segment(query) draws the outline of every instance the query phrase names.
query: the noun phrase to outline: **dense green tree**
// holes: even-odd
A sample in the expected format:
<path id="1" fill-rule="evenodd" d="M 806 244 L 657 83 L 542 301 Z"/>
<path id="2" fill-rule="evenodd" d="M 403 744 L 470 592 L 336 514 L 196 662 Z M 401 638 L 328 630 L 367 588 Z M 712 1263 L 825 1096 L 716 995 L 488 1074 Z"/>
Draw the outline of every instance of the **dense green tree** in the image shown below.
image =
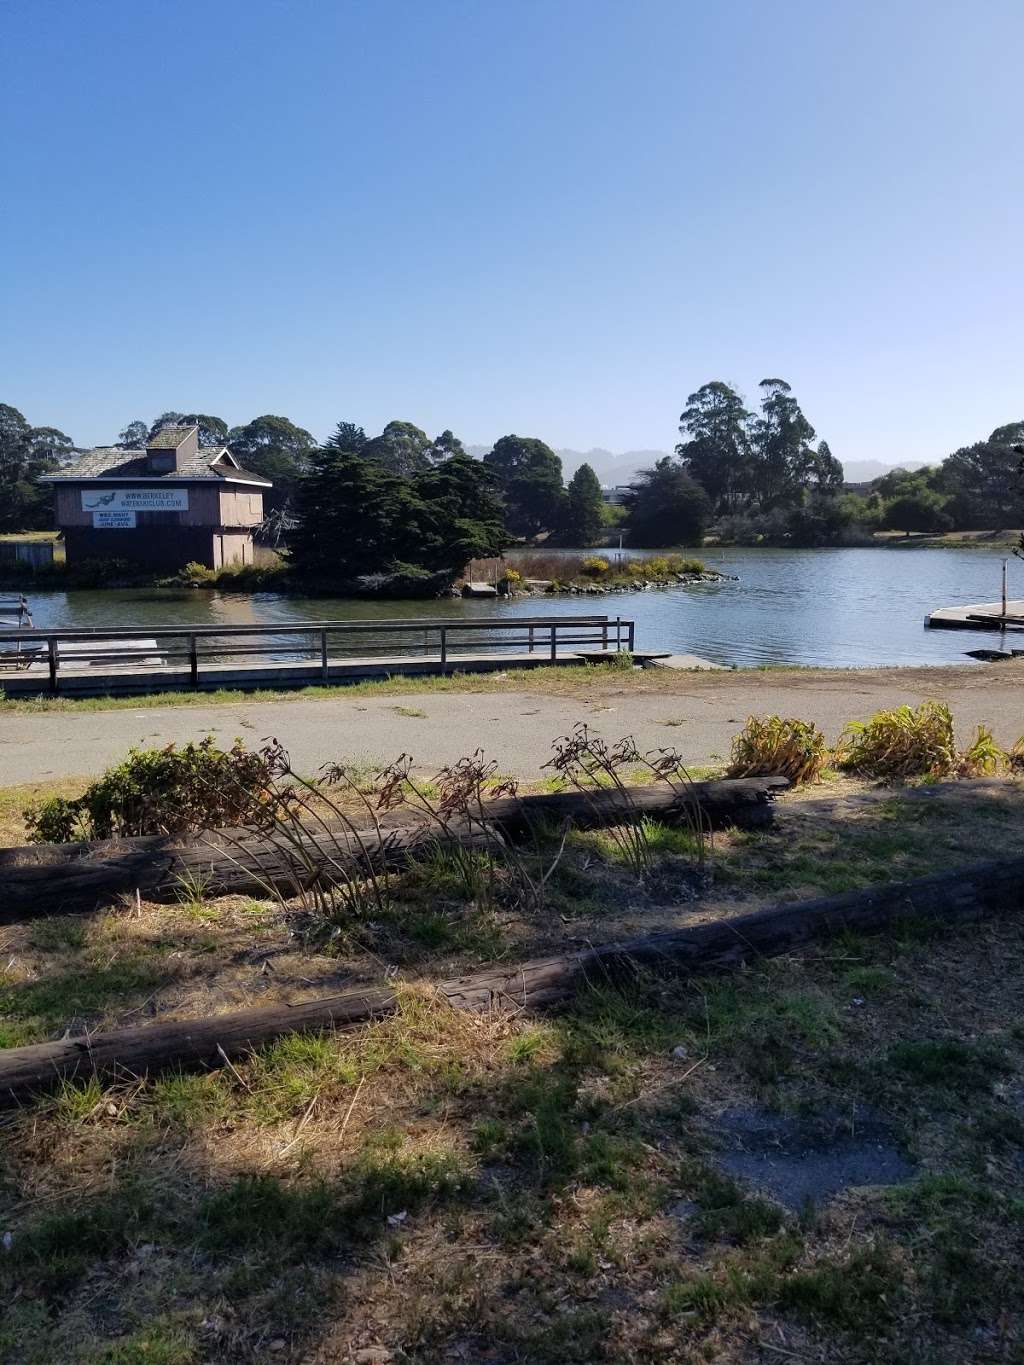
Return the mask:
<path id="1" fill-rule="evenodd" d="M 53 496 L 50 487 L 36 482 L 40 477 L 57 469 L 62 457 L 74 452 L 74 443 L 66 434 L 53 427 L 32 427 L 18 409 L 6 404 L 0 404 L 0 532 L 47 529 L 53 525 Z"/>
<path id="2" fill-rule="evenodd" d="M 199 426 L 199 442 L 201 446 L 223 446 L 227 444 L 229 431 L 227 423 L 217 416 L 199 413 L 183 413 L 170 411 L 163 414 L 154 421 L 147 436 L 151 439 L 162 429 L 169 426 Z"/>
<path id="3" fill-rule="evenodd" d="M 775 378 L 761 380 L 761 414 L 752 422 L 752 485 L 758 505 L 763 509 L 799 503 L 802 489 L 811 482 L 815 471 L 816 453 L 811 444 L 815 437 L 815 431 L 803 413 L 787 381 Z"/>
<path id="4" fill-rule="evenodd" d="M 582 463 L 570 479 L 567 489 L 565 527 L 567 535 L 572 544 L 584 547 L 594 544 L 600 539 L 605 525 L 603 514 L 604 502 L 598 477 L 590 464 Z"/>
<path id="5" fill-rule="evenodd" d="M 939 468 L 927 467 L 913 471 L 898 466 L 876 479 L 871 484 L 872 491 L 882 498 L 890 500 L 897 497 L 923 490 L 939 491 L 941 480 L 941 472 Z"/>
<path id="6" fill-rule="evenodd" d="M 294 501 L 296 525 L 289 539 L 289 560 L 298 578 L 317 583 L 341 583 L 354 580 L 361 573 L 377 572 L 399 558 L 404 525 L 418 512 L 418 505 L 411 507 L 402 494 L 409 492 L 407 482 L 351 451 L 321 448 L 309 455 L 309 469 L 299 484 Z"/>
<path id="7" fill-rule="evenodd" d="M 751 417 L 738 393 L 722 381 L 711 381 L 687 397 L 687 405 L 680 417 L 679 434 L 687 438 L 676 446 L 676 453 L 685 470 L 705 489 L 715 511 L 722 513 L 735 512 L 749 498 L 752 474 L 749 429 Z"/>
<path id="8" fill-rule="evenodd" d="M 358 452 L 363 450 L 368 439 L 362 427 L 347 421 L 339 421 L 334 431 L 325 444 L 328 449 Z"/>
<path id="9" fill-rule="evenodd" d="M 840 493 L 844 485 L 844 472 L 842 463 L 832 455 L 829 445 L 825 440 L 820 440 L 814 455 L 811 475 L 818 490 L 826 492 Z"/>
<path id="10" fill-rule="evenodd" d="M 429 511 L 420 525 L 418 544 L 410 544 L 404 555 L 434 572 L 451 568 L 458 573 L 470 559 L 493 556 L 501 553 L 508 541 L 503 519 L 503 505 L 496 487 L 497 479 L 489 468 L 462 451 L 412 479 L 415 491 Z"/>
<path id="11" fill-rule="evenodd" d="M 950 496 L 949 509 L 957 526 L 973 529 L 987 529 L 1021 525 L 1024 514 L 1024 489 L 1021 485 L 1020 470 L 1021 456 L 1016 448 L 1024 439 L 1024 422 L 1015 422 L 998 428 L 985 440 L 957 450 L 943 462 L 940 472 L 940 488 Z"/>
<path id="12" fill-rule="evenodd" d="M 501 491 L 505 501 L 507 527 L 514 535 L 533 536 L 542 531 L 557 529 L 564 521 L 565 499 L 561 460 L 549 446 L 539 439 L 510 434 L 501 438 L 484 458 L 484 463 L 497 473 Z"/>
<path id="13" fill-rule="evenodd" d="M 836 496 L 834 490 L 813 490 L 804 496 L 800 504 L 789 509 L 786 513 L 786 536 L 789 543 L 799 547 L 811 547 L 833 545 L 840 541 L 853 523 L 854 507 L 844 498 Z"/>
<path id="14" fill-rule="evenodd" d="M 886 507 L 882 524 L 887 529 L 907 532 L 936 532 L 949 529 L 951 520 L 944 508 L 944 499 L 938 494 L 923 487 L 915 491 L 900 495 Z"/>
<path id="15" fill-rule="evenodd" d="M 297 577 L 314 583 L 345 585 L 367 577 L 400 577 L 408 584 L 418 579 L 437 586 L 454 578 L 472 556 L 498 554 L 505 543 L 499 505 L 488 470 L 464 454 L 413 477 L 401 477 L 354 452 L 326 448 L 313 453 L 310 471 L 301 483 L 296 500 L 297 525 L 290 541 L 290 559 Z"/>
<path id="16" fill-rule="evenodd" d="M 129 422 L 123 430 L 119 432 L 116 444 L 125 449 L 139 450 L 145 447 L 149 434 L 149 429 L 146 423 L 139 418 Z"/>
<path id="17" fill-rule="evenodd" d="M 227 444 L 231 452 L 245 468 L 273 481 L 274 487 L 264 496 L 267 511 L 288 505 L 294 498 L 298 482 L 307 471 L 311 454 L 316 448 L 315 439 L 309 432 L 281 416 L 264 415 L 229 431 Z"/>
<path id="18" fill-rule="evenodd" d="M 681 467 L 666 455 L 651 468 L 640 472 L 626 497 L 626 505 L 629 512 L 629 537 L 632 545 L 652 548 L 700 544 L 711 512 L 710 501 L 704 489 Z"/>
<path id="19" fill-rule="evenodd" d="M 450 429 L 447 429 L 434 439 L 427 453 L 430 462 L 436 464 L 450 459 L 457 456 L 462 456 L 466 454 L 463 444 L 453 433 Z"/>
<path id="20" fill-rule="evenodd" d="M 427 469 L 430 464 L 431 441 L 425 432 L 410 422 L 394 420 L 388 423 L 380 435 L 367 441 L 361 450 L 362 457 L 375 462 L 390 473 L 407 476 Z"/>

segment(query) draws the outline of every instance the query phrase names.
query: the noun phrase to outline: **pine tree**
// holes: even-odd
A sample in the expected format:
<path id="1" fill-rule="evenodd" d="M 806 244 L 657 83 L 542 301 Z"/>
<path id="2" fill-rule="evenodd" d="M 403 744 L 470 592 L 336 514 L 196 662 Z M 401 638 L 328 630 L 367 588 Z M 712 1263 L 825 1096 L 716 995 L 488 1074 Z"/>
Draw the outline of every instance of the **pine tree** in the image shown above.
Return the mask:
<path id="1" fill-rule="evenodd" d="M 569 481 L 567 492 L 566 530 L 573 544 L 585 547 L 596 543 L 601 535 L 604 523 L 603 514 L 604 504 L 599 481 L 595 472 L 589 464 L 582 463 Z"/>

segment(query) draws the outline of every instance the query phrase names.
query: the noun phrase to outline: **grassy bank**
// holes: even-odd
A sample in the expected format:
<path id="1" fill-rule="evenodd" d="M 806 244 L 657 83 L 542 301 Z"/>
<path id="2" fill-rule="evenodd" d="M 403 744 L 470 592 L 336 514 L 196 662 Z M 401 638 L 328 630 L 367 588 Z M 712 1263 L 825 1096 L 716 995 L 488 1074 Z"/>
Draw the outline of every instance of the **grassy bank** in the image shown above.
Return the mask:
<path id="1" fill-rule="evenodd" d="M 659 1362 L 787 1360 L 937 1364 L 1018 1359 L 1024 1319 L 1015 1287 L 1022 1272 L 1024 1034 L 1019 1027 L 1024 931 L 1012 916 L 946 938 L 912 931 L 871 940 L 849 936 L 736 975 L 703 980 L 637 978 L 619 988 L 601 982 L 561 1014 L 460 1015 L 436 1005 L 424 982 L 452 972 L 700 918 L 730 916 L 767 901 L 870 884 L 970 861 L 979 846 L 1024 852 L 1020 788 L 962 786 L 933 799 L 835 781 L 783 799 L 776 833 L 717 835 L 702 881 L 692 877 L 692 849 L 680 831 L 651 827 L 657 860 L 642 885 L 625 868 L 607 834 L 572 835 L 544 912 L 470 902 L 443 862 L 401 876 L 392 913 L 325 940 L 274 903 L 183 896 L 182 903 L 7 927 L 0 1004 L 8 1042 L 317 994 L 397 973 L 404 1001 L 398 1016 L 346 1034 L 287 1038 L 218 1073 L 69 1086 L 7 1119 L 0 1224 L 11 1236 L 0 1267 L 6 1309 L 0 1332 L 3 1359 L 119 1365 L 275 1360 L 287 1362 Z"/>
<path id="2" fill-rule="evenodd" d="M 499 693 L 512 689 L 561 696 L 581 695 L 596 686 L 613 685 L 640 690 L 671 688 L 671 674 L 635 670 L 630 656 L 623 653 L 617 662 L 507 670 L 497 673 L 402 676 L 344 684 L 281 690 L 267 689 L 251 692 L 234 689 L 218 689 L 207 692 L 168 692 L 125 697 L 0 699 L 0 715 L 52 713 L 83 713 L 114 710 L 132 710 L 168 706 L 202 706 L 244 702 L 251 705 L 269 701 L 321 699 L 325 700 L 414 694 Z"/>

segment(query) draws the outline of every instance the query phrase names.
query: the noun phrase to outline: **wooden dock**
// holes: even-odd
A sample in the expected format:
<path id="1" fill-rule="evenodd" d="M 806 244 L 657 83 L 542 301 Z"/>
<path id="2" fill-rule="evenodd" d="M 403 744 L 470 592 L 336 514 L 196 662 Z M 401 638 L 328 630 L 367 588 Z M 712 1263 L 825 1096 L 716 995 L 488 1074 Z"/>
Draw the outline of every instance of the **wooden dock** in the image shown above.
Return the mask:
<path id="1" fill-rule="evenodd" d="M 1024 630 L 1024 600 L 1008 600 L 1005 604 L 1005 616 L 1003 610 L 1003 601 L 943 608 L 930 613 L 925 619 L 926 627 L 937 629 L 982 630 Z"/>
<path id="2" fill-rule="evenodd" d="M 140 627 L 0 632 L 0 693 L 6 697 L 128 695 L 163 692 L 302 688 L 400 676 L 427 676 L 558 665 L 584 665 L 634 649 L 634 622 L 597 615 L 493 619 L 277 623 L 265 626 L 151 627 L 144 636 Z"/>

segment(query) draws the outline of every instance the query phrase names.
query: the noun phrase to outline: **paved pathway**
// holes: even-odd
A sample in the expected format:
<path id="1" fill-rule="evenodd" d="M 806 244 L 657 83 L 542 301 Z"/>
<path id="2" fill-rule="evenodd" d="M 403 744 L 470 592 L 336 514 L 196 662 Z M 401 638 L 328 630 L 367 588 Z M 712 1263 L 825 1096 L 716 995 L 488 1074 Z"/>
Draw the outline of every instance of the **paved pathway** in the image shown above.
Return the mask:
<path id="1" fill-rule="evenodd" d="M 481 746 L 505 771 L 532 778 L 550 755 L 551 741 L 582 718 L 608 740 L 632 733 L 641 747 L 674 746 L 693 764 L 708 764 L 728 754 L 731 738 L 748 714 L 775 712 L 816 721 L 833 740 L 848 718 L 865 718 L 878 708 L 935 696 L 950 701 L 963 740 L 982 722 L 993 726 L 997 740 L 1009 745 L 1024 731 L 1024 662 L 950 668 L 706 674 L 679 674 L 650 683 L 659 691 L 617 690 L 610 684 L 585 696 L 550 696 L 524 691 L 261 701 L 190 707 L 0 716 L 0 786 L 62 776 L 96 774 L 123 756 L 128 747 L 180 743 L 212 733 L 225 745 L 240 735 L 251 747 L 270 735 L 282 740 L 300 771 L 312 772 L 323 762 L 344 759 L 372 763 L 410 753 L 420 768 L 435 768 Z"/>

